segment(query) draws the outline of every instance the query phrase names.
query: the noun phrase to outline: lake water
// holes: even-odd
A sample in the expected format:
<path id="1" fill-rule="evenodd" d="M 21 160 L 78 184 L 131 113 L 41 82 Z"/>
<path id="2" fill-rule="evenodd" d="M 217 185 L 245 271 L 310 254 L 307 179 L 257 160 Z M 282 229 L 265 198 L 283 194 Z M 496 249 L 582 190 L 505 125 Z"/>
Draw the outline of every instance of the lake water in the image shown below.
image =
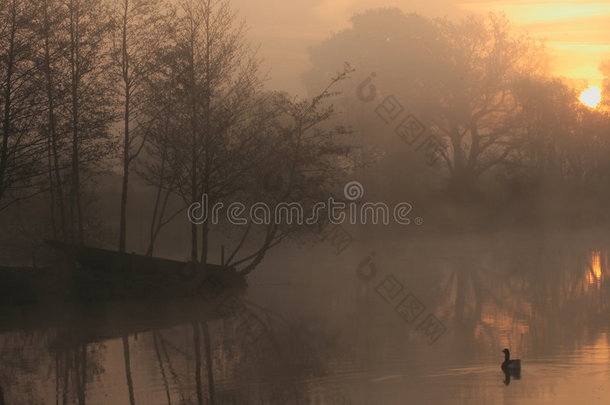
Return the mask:
<path id="1" fill-rule="evenodd" d="M 362 235 L 347 229 L 352 243 L 338 247 L 328 239 L 302 245 L 290 244 L 274 252 L 252 276 L 246 297 L 227 296 L 213 305 L 199 297 L 172 303 L 125 304 L 118 303 L 76 308 L 3 308 L 0 312 L 0 382 L 3 404 L 291 404 L 309 405 L 488 404 L 606 404 L 610 402 L 610 295 L 608 256 L 610 240 L 603 232 L 556 233 L 552 232 L 434 235 L 426 234 Z M 505 346 L 523 363 L 520 378 L 508 378 L 500 369 Z"/>

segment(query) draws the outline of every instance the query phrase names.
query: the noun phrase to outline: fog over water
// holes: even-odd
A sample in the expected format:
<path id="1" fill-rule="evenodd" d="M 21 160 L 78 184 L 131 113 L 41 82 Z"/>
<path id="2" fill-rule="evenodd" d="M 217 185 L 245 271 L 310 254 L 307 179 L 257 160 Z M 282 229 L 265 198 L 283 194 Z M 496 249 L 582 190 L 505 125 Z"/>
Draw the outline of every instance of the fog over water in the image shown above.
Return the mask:
<path id="1" fill-rule="evenodd" d="M 606 27 L 610 9 L 601 3 L 407 1 L 83 0 L 7 0 L 0 7 L 0 404 L 394 405 L 413 404 L 606 404 L 610 398 L 610 214 L 610 51 Z"/>

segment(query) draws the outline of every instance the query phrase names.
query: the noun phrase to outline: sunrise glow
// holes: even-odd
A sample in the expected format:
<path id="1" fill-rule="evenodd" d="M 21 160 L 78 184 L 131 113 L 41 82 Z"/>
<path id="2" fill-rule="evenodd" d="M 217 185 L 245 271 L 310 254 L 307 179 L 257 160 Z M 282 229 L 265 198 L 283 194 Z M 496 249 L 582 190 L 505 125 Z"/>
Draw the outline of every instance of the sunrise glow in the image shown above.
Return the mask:
<path id="1" fill-rule="evenodd" d="M 601 95 L 601 89 L 597 87 L 591 87 L 584 90 L 581 94 L 579 98 L 582 103 L 587 106 L 592 108 L 596 108 L 600 104 L 602 96 Z"/>

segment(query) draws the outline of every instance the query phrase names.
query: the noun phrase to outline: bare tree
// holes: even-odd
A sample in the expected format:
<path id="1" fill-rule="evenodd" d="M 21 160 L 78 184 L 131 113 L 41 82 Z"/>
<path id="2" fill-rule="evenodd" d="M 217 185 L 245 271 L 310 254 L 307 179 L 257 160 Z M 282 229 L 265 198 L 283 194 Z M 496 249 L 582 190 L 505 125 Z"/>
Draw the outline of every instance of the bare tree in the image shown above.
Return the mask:
<path id="1" fill-rule="evenodd" d="M 126 248 L 128 189 L 131 163 L 138 156 L 144 145 L 146 133 L 145 127 L 150 118 L 143 115 L 142 106 L 147 95 L 146 85 L 152 74 L 158 67 L 157 57 L 165 45 L 169 30 L 167 23 L 167 16 L 161 10 L 167 7 L 164 3 L 154 0 L 115 0 L 113 15 L 113 37 L 112 58 L 116 78 L 120 85 L 120 96 L 122 107 L 123 134 L 122 151 L 122 162 L 123 174 L 120 209 L 119 251 L 124 252 Z"/>
<path id="2" fill-rule="evenodd" d="M 67 219 L 65 203 L 64 176 L 66 150 L 65 127 L 67 116 L 66 111 L 67 93 L 63 88 L 61 81 L 62 72 L 66 72 L 67 48 L 68 42 L 65 35 L 67 16 L 62 7 L 60 0 L 40 0 L 35 3 L 34 15 L 32 19 L 32 24 L 37 36 L 39 44 L 36 61 L 39 67 L 37 82 L 43 90 L 41 97 L 45 104 L 46 115 L 46 122 L 42 125 L 47 141 L 48 181 L 50 213 L 53 232 L 53 236 L 56 240 L 60 236 L 65 240 L 67 236 Z"/>
<path id="3" fill-rule="evenodd" d="M 153 211 L 149 231 L 149 244 L 146 253 L 149 257 L 153 255 L 156 242 L 163 228 L 175 219 L 179 214 L 183 213 L 186 207 L 184 203 L 180 204 L 178 209 L 173 211 L 173 213 L 167 214 L 167 210 L 171 207 L 174 199 L 176 183 L 172 177 L 169 177 L 173 175 L 169 162 L 169 143 L 168 139 L 173 136 L 170 122 L 166 120 L 162 121 L 155 121 L 154 125 L 150 127 L 149 131 L 151 140 L 147 143 L 145 152 L 146 158 L 141 164 L 138 173 L 150 186 L 154 187 L 155 193 L 155 200 L 153 206 Z"/>
<path id="4" fill-rule="evenodd" d="M 396 145 L 405 146 L 400 137 L 415 150 L 428 135 L 434 135 L 439 142 L 435 146 L 441 162 L 458 189 L 469 189 L 483 173 L 511 161 L 516 150 L 513 140 L 522 130 L 519 120 L 521 109 L 514 91 L 514 84 L 524 76 L 548 76 L 547 58 L 540 44 L 528 37 L 516 34 L 506 19 L 492 14 L 487 17 L 471 16 L 459 21 L 443 19 L 430 19 L 414 14 L 407 14 L 398 9 L 376 9 L 352 17 L 352 27 L 333 35 L 311 52 L 313 67 L 306 77 L 309 87 L 317 86 L 335 70 L 337 65 L 346 60 L 366 76 L 375 71 L 375 83 L 366 85 L 376 90 L 369 94 L 378 106 L 373 106 L 352 95 L 350 100 L 342 100 L 342 109 L 352 122 L 381 131 L 380 137 L 368 137 L 365 141 L 375 146 L 383 147 L 385 132 Z M 416 117 L 429 132 L 424 136 L 416 131 L 411 132 L 407 121 L 402 121 L 407 114 Z M 353 113 L 362 109 L 378 111 L 378 115 L 371 120 L 362 120 L 361 114 Z M 402 159 L 394 162 L 402 164 L 414 155 L 402 152 Z M 401 115 L 383 114 L 384 108 Z M 387 151 L 389 156 L 407 148 L 401 148 L 396 151 Z M 351 90 L 360 85 L 353 82 Z"/>
<path id="5" fill-rule="evenodd" d="M 309 100 L 291 99 L 284 95 L 278 94 L 270 103 L 272 115 L 257 114 L 272 123 L 270 130 L 266 131 L 256 149 L 264 151 L 255 162 L 255 166 L 247 173 L 250 187 L 246 188 L 241 194 L 247 201 L 267 201 L 271 207 L 278 203 L 297 202 L 307 212 L 312 211 L 315 204 L 333 195 L 339 183 L 349 171 L 354 169 L 356 165 L 352 152 L 354 148 L 345 136 L 350 134 L 349 129 L 339 126 L 330 126 L 329 122 L 335 113 L 333 106 L 325 104 L 327 100 L 337 94 L 332 91 L 335 85 L 348 77 L 353 70 L 347 64 L 343 71 L 336 74 L 321 93 Z M 281 223 L 281 218 L 273 218 L 270 224 L 263 224 L 260 234 L 253 232 L 251 223 L 245 229 L 229 256 L 227 264 L 239 267 L 242 274 L 246 275 L 253 271 L 263 260 L 269 250 L 281 243 L 288 235 L 312 228 L 317 231 L 322 223 L 309 224 Z M 268 175 L 281 174 L 281 185 L 273 190 L 262 190 Z M 252 253 L 239 254 L 246 246 L 255 246 Z"/>
<path id="6" fill-rule="evenodd" d="M 226 2 L 182 2 L 174 48 L 165 57 L 166 63 L 156 76 L 151 88 L 156 96 L 150 98 L 151 114 L 160 118 L 151 126 L 142 173 L 149 183 L 157 188 L 149 254 L 161 227 L 191 204 L 206 195 L 209 204 L 204 210 L 218 202 L 226 204 L 236 201 L 284 201 L 291 198 L 303 201 L 327 198 L 338 175 L 346 169 L 350 147 L 337 142 L 337 137 L 348 132 L 341 128 L 324 128 L 324 124 L 334 113 L 333 107 L 323 105 L 331 94 L 331 88 L 349 74 L 349 68 L 336 76 L 322 93 L 310 100 L 296 100 L 282 94 L 262 92 L 257 74 L 257 62 L 252 51 L 243 40 L 243 26 L 234 26 L 234 16 Z M 293 229 L 271 224 L 256 228 L 250 225 L 244 228 L 226 262 L 244 267 L 246 273 L 252 271 L 263 259 L 268 250 L 279 243 Z M 206 220 L 199 225 L 191 223 L 191 260 L 206 264 L 209 258 L 212 225 Z M 287 185 L 280 194 L 261 192 L 261 182 L 271 169 L 287 175 Z M 173 193 L 181 200 L 180 210 L 164 216 L 168 200 Z M 240 252 L 254 246 L 254 252 L 244 254 Z"/>
<path id="7" fill-rule="evenodd" d="M 233 154 L 241 147 L 231 141 L 236 139 L 235 134 L 245 127 L 244 118 L 251 107 L 260 84 L 257 74 L 257 61 L 254 53 L 244 38 L 244 25 L 236 22 L 236 16 L 226 0 L 191 0 L 181 2 L 176 16 L 174 45 L 165 58 L 167 62 L 153 89 L 156 93 L 157 112 L 170 126 L 151 138 L 158 157 L 164 156 L 163 176 L 172 179 L 172 188 L 186 205 L 198 200 L 205 193 L 215 200 L 221 198 L 223 186 L 231 175 L 226 170 Z M 191 261 L 207 262 L 208 225 L 201 227 L 201 250 L 199 250 L 198 228 L 193 224 L 191 228 Z"/>
<path id="8" fill-rule="evenodd" d="M 432 131 L 447 141 L 447 153 L 443 156 L 447 166 L 460 187 L 471 185 L 480 175 L 496 165 L 505 163 L 517 146 L 512 142 L 513 136 L 520 130 L 518 118 L 521 109 L 514 92 L 514 82 L 525 74 L 533 76 L 545 72 L 545 57 L 541 52 L 542 48 L 528 38 L 515 36 L 511 31 L 507 20 L 492 15 L 486 20 L 470 17 L 457 24 L 444 20 L 439 25 L 439 32 L 445 46 L 437 64 L 443 66 L 428 77 L 424 77 L 415 91 L 427 108 L 421 113 L 432 125 Z"/>
<path id="9" fill-rule="evenodd" d="M 104 3 L 94 0 L 67 0 L 66 6 L 68 13 L 67 35 L 69 39 L 68 46 L 68 60 L 67 85 L 70 91 L 68 108 L 70 113 L 69 130 L 71 136 L 70 205 L 70 233 L 74 241 L 84 243 L 84 227 L 82 189 L 81 185 L 82 169 L 85 163 L 98 162 L 109 153 L 108 128 L 113 119 L 112 115 L 107 70 L 109 61 L 104 56 L 104 47 L 107 43 L 110 25 L 107 10 Z"/>
<path id="10" fill-rule="evenodd" d="M 43 137 L 39 136 L 37 129 L 38 117 L 41 111 L 40 99 L 36 97 L 39 93 L 34 80 L 38 67 L 34 61 L 36 40 L 30 25 L 31 14 L 27 2 L 20 0 L 13 0 L 0 3 L 0 76 L 0 97 L 2 109 L 0 148 L 0 211 L 10 205 L 37 192 L 33 187 L 33 183 L 44 171 L 41 162 L 46 153 L 46 145 Z"/>

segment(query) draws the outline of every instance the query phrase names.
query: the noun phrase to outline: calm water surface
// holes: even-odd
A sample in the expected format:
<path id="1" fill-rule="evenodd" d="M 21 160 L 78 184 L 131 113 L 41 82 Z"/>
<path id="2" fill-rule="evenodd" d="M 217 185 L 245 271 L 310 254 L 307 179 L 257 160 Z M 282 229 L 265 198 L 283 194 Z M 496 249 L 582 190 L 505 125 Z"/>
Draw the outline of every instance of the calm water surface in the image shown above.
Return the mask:
<path id="1" fill-rule="evenodd" d="M 75 308 L 3 308 L 0 312 L 0 384 L 3 404 L 369 404 L 605 404 L 610 403 L 610 323 L 608 250 L 610 242 L 602 232 L 583 232 L 576 234 L 505 234 L 379 239 L 354 236 L 355 241 L 339 255 L 324 241 L 313 246 L 289 246 L 271 256 L 260 272 L 252 277 L 247 297 L 230 297 L 214 305 L 199 297 L 171 303 L 115 303 Z M 521 378 L 507 377 L 500 368 L 503 347 L 509 347 L 514 356 L 522 359 Z"/>

